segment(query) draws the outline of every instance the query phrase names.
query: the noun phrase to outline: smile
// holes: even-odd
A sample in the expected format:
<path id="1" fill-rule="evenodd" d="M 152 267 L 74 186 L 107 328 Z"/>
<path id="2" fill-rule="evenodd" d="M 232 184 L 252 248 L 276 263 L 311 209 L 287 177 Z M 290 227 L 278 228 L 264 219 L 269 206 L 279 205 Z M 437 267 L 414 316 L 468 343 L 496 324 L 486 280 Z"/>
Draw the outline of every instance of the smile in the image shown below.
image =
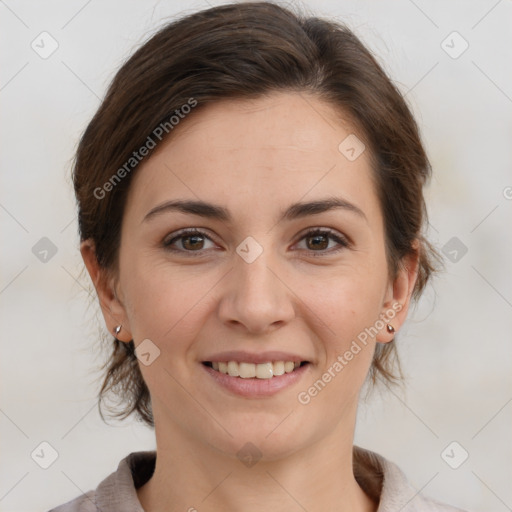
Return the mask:
<path id="1" fill-rule="evenodd" d="M 271 379 L 275 376 L 281 376 L 287 373 L 292 373 L 296 369 L 307 364 L 307 361 L 280 361 L 260 363 L 239 362 L 235 361 L 220 362 L 206 362 L 202 363 L 220 373 L 228 375 L 232 377 L 239 377 L 243 379 L 249 379 L 253 378 L 260 379 Z"/>

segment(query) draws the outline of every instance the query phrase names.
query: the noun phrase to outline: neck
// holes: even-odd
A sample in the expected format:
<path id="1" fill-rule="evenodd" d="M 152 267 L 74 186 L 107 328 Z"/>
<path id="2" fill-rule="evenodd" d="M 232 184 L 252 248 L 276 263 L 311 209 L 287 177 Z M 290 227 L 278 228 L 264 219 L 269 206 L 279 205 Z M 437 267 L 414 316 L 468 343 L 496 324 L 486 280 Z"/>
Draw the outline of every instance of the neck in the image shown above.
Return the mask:
<path id="1" fill-rule="evenodd" d="M 137 490 L 139 501 L 146 512 L 168 512 L 177 511 L 200 512 L 235 511 L 254 512 L 264 510 L 288 512 L 292 510 L 314 512 L 376 512 L 377 506 L 360 488 L 354 477 L 352 463 L 353 428 L 349 435 L 334 431 L 317 442 L 296 451 L 285 457 L 268 460 L 263 458 L 252 465 L 218 450 L 209 445 L 203 445 L 183 432 L 178 436 L 178 432 L 162 432 L 156 429 L 157 455 L 154 474 L 148 482 Z"/>

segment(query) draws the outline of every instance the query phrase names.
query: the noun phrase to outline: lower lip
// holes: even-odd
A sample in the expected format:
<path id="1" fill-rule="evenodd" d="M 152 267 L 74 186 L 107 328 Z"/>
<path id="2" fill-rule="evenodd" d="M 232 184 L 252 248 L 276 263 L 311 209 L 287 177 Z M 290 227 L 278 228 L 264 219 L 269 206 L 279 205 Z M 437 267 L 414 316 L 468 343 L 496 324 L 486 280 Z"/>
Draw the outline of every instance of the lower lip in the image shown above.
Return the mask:
<path id="1" fill-rule="evenodd" d="M 286 388 L 291 386 L 299 381 L 306 372 L 309 371 L 310 363 L 304 365 L 297 368 L 292 372 L 266 379 L 250 378 L 246 379 L 238 377 L 234 377 L 217 371 L 212 368 L 201 363 L 201 367 L 221 386 L 234 394 L 248 398 L 258 398 L 271 396 Z"/>

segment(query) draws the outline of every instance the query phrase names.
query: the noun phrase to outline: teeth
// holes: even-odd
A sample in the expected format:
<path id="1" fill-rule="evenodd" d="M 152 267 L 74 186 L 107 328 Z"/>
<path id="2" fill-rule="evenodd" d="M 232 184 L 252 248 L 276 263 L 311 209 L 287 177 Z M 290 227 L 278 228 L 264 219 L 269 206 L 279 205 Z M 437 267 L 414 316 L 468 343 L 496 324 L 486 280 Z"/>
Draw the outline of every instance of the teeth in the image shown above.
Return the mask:
<path id="1" fill-rule="evenodd" d="M 273 377 L 273 366 L 272 362 L 268 362 L 268 363 L 259 364 L 255 365 L 255 371 L 256 375 L 255 376 L 260 379 L 269 379 Z"/>
<path id="2" fill-rule="evenodd" d="M 283 361 L 273 362 L 273 373 L 275 376 L 279 376 L 284 374 L 285 372 L 285 364 Z"/>
<path id="3" fill-rule="evenodd" d="M 235 365 L 239 368 L 239 376 L 242 378 L 252 378 L 256 377 L 256 367 L 257 365 L 253 363 L 245 363 L 243 362 L 239 363 L 232 361 L 228 364 L 232 364 L 231 363 Z"/>
<path id="4" fill-rule="evenodd" d="M 239 370 L 239 366 L 235 361 L 231 361 L 227 363 L 227 373 L 231 376 L 232 376 L 236 377 L 240 375 Z"/>
<path id="5" fill-rule="evenodd" d="M 293 371 L 295 367 L 294 364 L 295 363 L 291 361 L 288 361 L 284 362 L 284 369 L 286 373 L 289 373 Z"/>
<path id="6" fill-rule="evenodd" d="M 290 373 L 296 368 L 300 367 L 300 362 L 288 361 L 281 361 L 261 363 L 259 364 L 243 362 L 230 361 L 228 362 L 212 362 L 212 368 L 220 372 L 234 377 L 247 378 L 269 379 L 275 376 L 279 376 L 285 373 Z"/>

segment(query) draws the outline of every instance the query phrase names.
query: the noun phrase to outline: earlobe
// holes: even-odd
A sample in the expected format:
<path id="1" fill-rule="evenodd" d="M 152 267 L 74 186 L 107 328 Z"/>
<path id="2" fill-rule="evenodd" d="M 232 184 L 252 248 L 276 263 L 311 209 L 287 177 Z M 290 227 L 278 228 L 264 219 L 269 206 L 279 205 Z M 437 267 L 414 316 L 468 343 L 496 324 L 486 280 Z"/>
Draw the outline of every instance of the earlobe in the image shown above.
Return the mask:
<path id="1" fill-rule="evenodd" d="M 394 328 L 399 324 L 397 317 L 397 313 L 402 310 L 402 305 L 398 302 L 394 302 L 391 307 L 388 305 L 380 315 L 380 324 L 381 328 L 379 332 L 376 337 L 376 341 L 380 343 L 388 343 L 393 342 L 398 328 Z"/>
<path id="2" fill-rule="evenodd" d="M 419 266 L 419 242 L 415 241 L 410 254 L 404 257 L 400 264 L 397 274 L 394 280 L 390 285 L 390 291 L 391 299 L 384 304 L 384 310 L 381 316 L 386 323 L 385 327 L 379 333 L 376 338 L 376 342 L 387 343 L 393 341 L 396 334 L 406 320 L 411 299 L 418 276 Z"/>
<path id="3" fill-rule="evenodd" d="M 393 334 L 395 333 L 395 329 L 391 324 L 387 324 L 386 329 L 388 333 Z"/>
<path id="4" fill-rule="evenodd" d="M 107 270 L 100 266 L 97 259 L 95 249 L 95 245 L 93 240 L 86 240 L 81 243 L 80 248 L 81 254 L 96 291 L 107 328 L 118 340 L 128 342 L 132 340 L 132 336 L 128 327 L 128 321 L 124 307 L 118 298 L 115 289 L 114 280 Z"/>

